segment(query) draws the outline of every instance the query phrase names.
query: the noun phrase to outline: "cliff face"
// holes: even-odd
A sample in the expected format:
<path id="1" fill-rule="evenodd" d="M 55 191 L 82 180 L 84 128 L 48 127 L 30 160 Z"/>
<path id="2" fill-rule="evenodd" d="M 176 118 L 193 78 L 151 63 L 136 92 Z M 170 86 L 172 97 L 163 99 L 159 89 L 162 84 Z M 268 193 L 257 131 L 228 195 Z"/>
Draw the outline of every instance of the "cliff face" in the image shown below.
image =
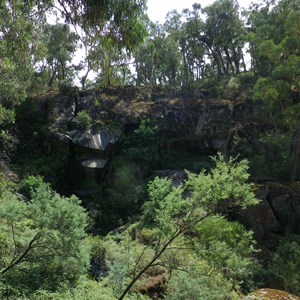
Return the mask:
<path id="1" fill-rule="evenodd" d="M 162 91 L 143 87 L 138 88 L 129 86 L 122 88 L 108 88 L 100 92 L 91 91 L 87 92 L 72 91 L 65 95 L 58 92 L 54 92 L 43 95 L 36 102 L 36 109 L 47 116 L 48 120 L 52 123 L 52 132 L 60 132 L 55 137 L 63 142 L 69 142 L 85 148 L 105 151 L 109 144 L 114 144 L 120 134 L 134 128 L 144 119 L 150 119 L 153 125 L 158 126 L 160 134 L 173 143 L 180 142 L 185 142 L 188 148 L 191 143 L 194 148 L 209 153 L 214 153 L 220 150 L 224 150 L 235 134 L 246 134 L 250 136 L 255 131 L 263 130 L 268 125 L 261 121 L 257 121 L 256 114 L 256 108 L 252 104 L 245 102 L 235 102 L 230 100 L 183 97 L 179 95 L 168 95 Z M 82 110 L 86 111 L 91 117 L 94 125 L 91 131 L 75 130 L 77 120 L 75 115 Z"/>
<path id="2" fill-rule="evenodd" d="M 74 187 L 70 192 L 75 193 L 80 197 L 89 198 L 90 191 L 78 190 L 76 186 L 86 180 L 94 180 L 100 183 L 105 176 L 109 162 L 113 161 L 119 147 L 119 140 L 137 128 L 141 121 L 147 119 L 152 126 L 157 126 L 159 147 L 157 149 L 160 162 L 158 168 L 162 169 L 189 169 L 193 171 L 199 171 L 206 163 L 198 163 L 205 157 L 215 154 L 219 151 L 228 156 L 235 154 L 236 142 L 240 139 L 247 140 L 253 151 L 260 152 L 259 136 L 263 132 L 272 132 L 273 128 L 271 124 L 259 118 L 258 107 L 250 102 L 237 102 L 232 100 L 210 99 L 167 94 L 164 90 L 145 87 L 136 87 L 128 86 L 120 88 L 106 88 L 100 92 L 94 91 L 81 92 L 75 89 L 64 93 L 53 91 L 37 97 L 34 101 L 34 110 L 45 117 L 50 124 L 50 130 L 43 140 L 42 146 L 44 154 L 63 153 L 67 158 L 62 178 L 63 182 Z M 276 241 L 276 234 L 283 232 L 287 228 L 300 233 L 298 224 L 300 219 L 300 198 L 292 187 L 288 188 L 271 182 L 264 183 L 257 187 L 257 195 L 262 201 L 258 206 L 250 210 L 240 219 L 245 225 L 253 230 L 258 240 L 271 239 Z M 149 174 L 148 165 L 141 168 L 136 162 L 130 164 L 131 172 L 140 179 L 145 178 L 145 174 Z M 82 127 L 83 120 L 78 117 L 83 110 L 90 118 L 90 123 Z M 135 140 L 129 140 L 126 147 L 134 147 Z M 171 172 L 160 172 L 167 175 Z M 111 181 L 116 180 L 113 175 Z"/>

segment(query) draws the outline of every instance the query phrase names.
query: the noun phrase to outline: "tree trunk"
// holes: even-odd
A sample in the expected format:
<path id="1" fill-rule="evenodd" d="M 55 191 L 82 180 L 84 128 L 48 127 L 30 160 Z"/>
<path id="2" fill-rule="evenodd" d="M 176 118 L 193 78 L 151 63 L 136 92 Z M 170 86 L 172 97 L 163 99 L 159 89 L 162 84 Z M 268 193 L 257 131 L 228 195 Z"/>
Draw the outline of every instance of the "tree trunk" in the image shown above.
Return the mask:
<path id="1" fill-rule="evenodd" d="M 300 119 L 299 122 L 297 132 L 293 141 L 292 161 L 291 164 L 291 172 L 290 179 L 291 183 L 295 182 L 298 168 L 300 152 Z"/>
<path id="2" fill-rule="evenodd" d="M 235 71 L 237 75 L 238 74 L 240 73 L 240 57 L 239 52 L 238 54 L 234 46 L 232 48 L 233 55 L 233 59 L 235 67 Z"/>
<path id="3" fill-rule="evenodd" d="M 227 64 L 229 67 L 227 67 L 227 73 L 229 73 L 229 68 L 230 66 L 230 68 L 232 72 L 232 74 L 235 74 L 235 69 L 233 65 L 232 60 L 228 51 L 228 49 L 224 48 L 224 51 L 226 55 L 227 60 Z"/>
<path id="4" fill-rule="evenodd" d="M 49 87 L 52 87 L 53 83 L 55 77 L 57 72 L 57 67 L 53 72 L 53 73 L 50 80 L 48 84 Z"/>

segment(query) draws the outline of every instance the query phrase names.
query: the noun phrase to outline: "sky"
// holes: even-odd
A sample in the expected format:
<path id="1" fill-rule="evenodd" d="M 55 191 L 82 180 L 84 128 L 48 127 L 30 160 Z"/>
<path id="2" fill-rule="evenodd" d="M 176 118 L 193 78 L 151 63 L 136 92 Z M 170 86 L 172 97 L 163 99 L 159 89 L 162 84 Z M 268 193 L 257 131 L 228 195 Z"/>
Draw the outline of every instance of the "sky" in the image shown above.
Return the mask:
<path id="1" fill-rule="evenodd" d="M 170 11 L 174 10 L 175 9 L 180 13 L 181 13 L 183 9 L 187 8 L 191 9 L 193 4 L 195 3 L 199 3 L 203 7 L 212 4 L 215 0 L 180 0 L 148 0 L 147 4 L 148 8 L 148 14 L 150 19 L 154 22 L 164 23 L 166 14 Z M 239 0 L 239 3 L 241 7 L 248 7 L 248 6 L 251 2 L 255 2 L 255 0 Z"/>

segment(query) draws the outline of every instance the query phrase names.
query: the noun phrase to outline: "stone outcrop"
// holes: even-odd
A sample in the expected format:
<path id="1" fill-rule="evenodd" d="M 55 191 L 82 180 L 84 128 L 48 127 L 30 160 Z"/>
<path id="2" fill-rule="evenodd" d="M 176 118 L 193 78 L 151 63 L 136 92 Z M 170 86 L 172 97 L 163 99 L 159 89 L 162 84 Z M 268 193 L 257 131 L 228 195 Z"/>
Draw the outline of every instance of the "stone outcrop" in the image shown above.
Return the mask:
<path id="1" fill-rule="evenodd" d="M 35 109 L 46 116 L 51 125 L 51 130 L 44 142 L 44 150 L 49 153 L 57 148 L 68 153 L 69 160 L 64 175 L 64 180 L 68 183 L 75 184 L 85 179 L 101 178 L 109 160 L 114 153 L 120 136 L 129 132 L 136 128 L 143 119 L 149 119 L 159 128 L 160 152 L 162 159 L 171 152 L 182 151 L 186 153 L 192 153 L 196 156 L 203 155 L 213 155 L 218 151 L 230 154 L 235 145 L 234 141 L 238 138 L 246 139 L 253 149 L 259 153 L 260 144 L 257 137 L 263 132 L 269 132 L 273 130 L 272 124 L 258 118 L 258 110 L 257 105 L 246 101 L 242 102 L 222 99 L 207 99 L 199 97 L 189 97 L 178 94 L 170 94 L 161 88 L 125 86 L 121 88 L 107 88 L 101 91 L 87 91 L 81 92 L 75 89 L 65 93 L 51 91 L 39 97 L 35 102 Z M 270 182 L 256 187 L 256 193 L 261 202 L 244 213 L 241 221 L 249 228 L 253 230 L 257 239 L 262 240 L 282 232 L 289 227 L 292 231 L 300 233 L 299 223 L 300 217 L 300 201 L 294 189 Z M 92 119 L 93 126 L 85 130 L 78 128 L 77 112 L 85 110 Z"/>
<path id="2" fill-rule="evenodd" d="M 300 300 L 300 297 L 296 296 L 284 291 L 272 289 L 265 288 L 254 291 L 247 296 L 241 299 L 244 300 Z"/>
<path id="3" fill-rule="evenodd" d="M 75 145 L 89 149 L 99 149 L 104 152 L 107 145 L 115 144 L 120 132 L 125 131 L 139 124 L 142 119 L 148 118 L 159 127 L 160 133 L 167 142 L 169 148 L 181 144 L 188 148 L 193 148 L 206 153 L 214 153 L 231 145 L 234 136 L 246 136 L 249 140 L 255 134 L 263 130 L 270 125 L 256 119 L 257 109 L 255 105 L 245 102 L 238 102 L 230 100 L 214 99 L 206 99 L 199 97 L 180 97 L 181 95 L 169 94 L 162 89 L 156 88 L 127 86 L 122 88 L 106 88 L 100 92 L 92 91 L 79 92 L 75 89 L 63 94 L 56 91 L 49 92 L 39 97 L 35 104 L 36 109 L 45 115 L 52 124 L 53 129 L 49 137 L 54 137 L 61 142 L 68 143 L 70 138 Z M 76 127 L 76 114 L 82 110 L 86 111 L 97 125 L 87 132 L 80 132 Z M 119 134 L 112 134 L 111 128 Z"/>
<path id="4" fill-rule="evenodd" d="M 300 195 L 296 189 L 276 182 L 267 182 L 263 184 L 256 185 L 255 190 L 256 197 L 260 200 L 258 205 L 250 207 L 245 211 L 235 215 L 235 218 L 254 232 L 254 237 L 259 241 L 267 241 L 266 247 L 274 250 L 278 244 L 279 236 L 287 231 L 293 232 L 299 234 L 300 230 L 299 226 L 300 220 Z"/>
<path id="5" fill-rule="evenodd" d="M 110 146 L 114 145 L 118 139 L 118 136 L 109 132 L 109 130 L 105 128 L 106 129 L 98 130 L 88 130 L 83 132 L 77 131 L 74 132 L 69 135 L 71 135 L 71 139 L 74 145 L 87 149 L 97 150 L 102 152 L 106 152 Z"/>

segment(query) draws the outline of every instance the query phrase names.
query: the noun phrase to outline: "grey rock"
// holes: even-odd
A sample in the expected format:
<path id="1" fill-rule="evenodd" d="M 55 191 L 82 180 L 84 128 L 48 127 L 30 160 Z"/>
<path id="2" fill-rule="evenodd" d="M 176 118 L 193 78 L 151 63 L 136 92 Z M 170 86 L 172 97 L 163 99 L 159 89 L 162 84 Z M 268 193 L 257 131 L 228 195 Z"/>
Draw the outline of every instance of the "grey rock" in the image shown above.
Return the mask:
<path id="1" fill-rule="evenodd" d="M 105 166 L 107 162 L 107 160 L 99 158 L 95 159 L 89 159 L 81 162 L 81 165 L 86 168 L 91 169 L 103 169 Z"/>
<path id="2" fill-rule="evenodd" d="M 107 148 L 109 144 L 115 144 L 118 139 L 118 136 L 109 132 L 110 131 L 106 129 L 98 131 L 90 130 L 83 132 L 77 131 L 73 134 L 72 139 L 72 141 L 74 144 L 84 148 L 94 149 L 95 150 L 106 151 Z"/>

